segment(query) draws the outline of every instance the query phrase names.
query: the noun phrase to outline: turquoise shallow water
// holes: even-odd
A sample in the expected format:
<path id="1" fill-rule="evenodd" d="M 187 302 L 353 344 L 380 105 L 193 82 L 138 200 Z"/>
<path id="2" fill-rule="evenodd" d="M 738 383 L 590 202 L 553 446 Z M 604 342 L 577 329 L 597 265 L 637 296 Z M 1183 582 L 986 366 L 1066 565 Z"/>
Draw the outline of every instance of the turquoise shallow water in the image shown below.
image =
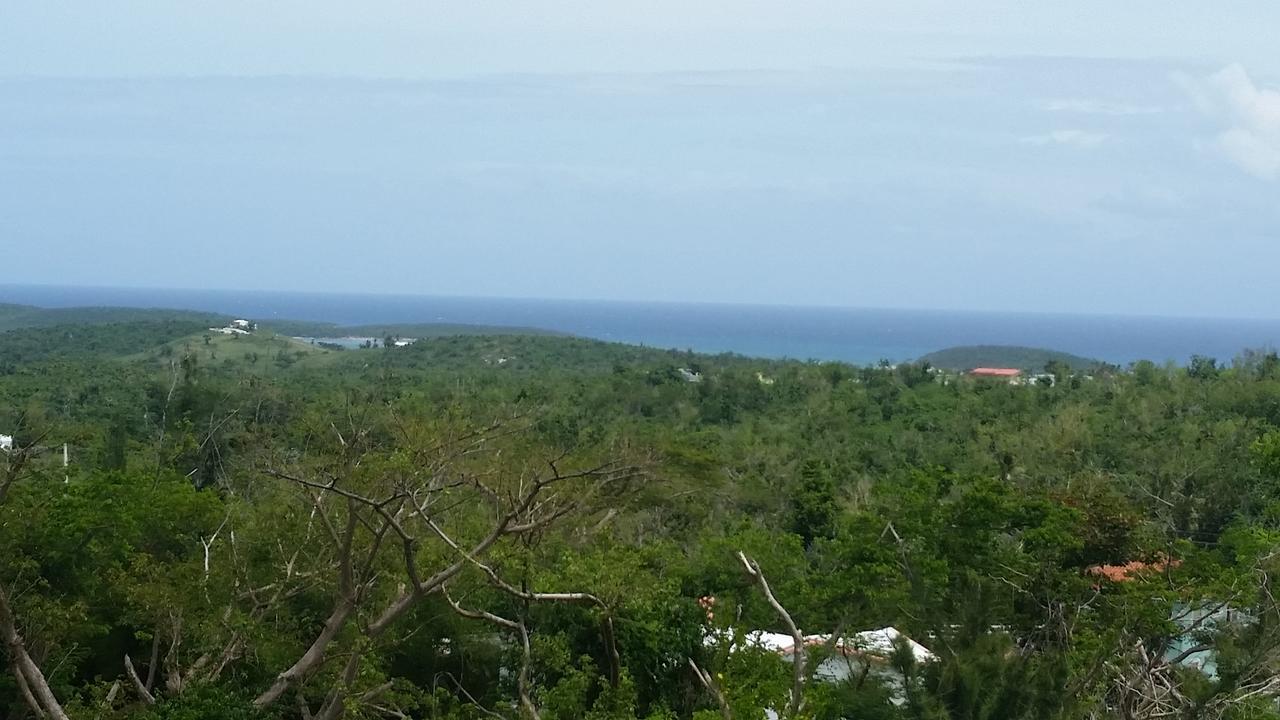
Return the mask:
<path id="1" fill-rule="evenodd" d="M 1228 361 L 1243 349 L 1280 346 L 1280 320 L 1247 320 L 802 307 L 708 304 L 610 302 L 242 291 L 169 290 L 0 285 L 0 301 L 54 307 L 101 305 L 178 308 L 213 311 L 257 319 L 271 318 L 326 321 L 344 324 L 440 322 L 530 326 L 561 331 L 599 339 L 708 352 L 731 352 L 762 357 L 833 360 L 861 363 L 908 360 L 944 347 L 973 344 L 1009 344 L 1051 348 L 1123 364 L 1139 359 L 1184 362 L 1195 353 Z"/>

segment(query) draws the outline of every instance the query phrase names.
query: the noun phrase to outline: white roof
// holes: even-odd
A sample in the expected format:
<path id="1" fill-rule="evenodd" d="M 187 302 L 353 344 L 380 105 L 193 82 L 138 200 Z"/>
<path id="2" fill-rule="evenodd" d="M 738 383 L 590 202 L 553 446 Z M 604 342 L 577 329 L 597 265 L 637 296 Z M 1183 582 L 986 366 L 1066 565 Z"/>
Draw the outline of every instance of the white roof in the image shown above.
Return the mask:
<path id="1" fill-rule="evenodd" d="M 838 639 L 832 646 L 837 650 L 847 654 L 857 654 L 864 653 L 888 657 L 893 652 L 898 638 L 903 638 L 910 649 L 917 662 L 930 662 L 936 659 L 936 655 L 892 626 L 883 628 L 861 632 L 852 636 Z M 746 634 L 745 639 L 747 645 L 764 649 L 781 654 L 791 655 L 794 645 L 794 639 L 789 634 L 760 631 L 753 631 Z M 810 647 L 824 645 L 831 642 L 831 634 L 804 635 L 805 645 Z M 707 644 L 711 644 L 718 637 L 723 640 L 723 635 L 709 634 L 706 639 Z"/>
<path id="2" fill-rule="evenodd" d="M 794 639 L 790 634 L 755 631 L 746 634 L 746 641 L 750 645 L 781 653 L 787 653 L 791 651 L 794 645 Z"/>
<path id="3" fill-rule="evenodd" d="M 926 648 L 908 637 L 892 626 L 858 633 L 852 637 L 839 640 L 836 645 L 839 649 L 860 652 L 866 652 L 887 656 L 892 653 L 899 638 L 902 638 L 910 649 L 917 662 L 929 662 L 935 660 L 936 656 Z M 828 636 L 821 641 L 826 643 Z M 810 641 L 807 636 L 806 642 Z"/>

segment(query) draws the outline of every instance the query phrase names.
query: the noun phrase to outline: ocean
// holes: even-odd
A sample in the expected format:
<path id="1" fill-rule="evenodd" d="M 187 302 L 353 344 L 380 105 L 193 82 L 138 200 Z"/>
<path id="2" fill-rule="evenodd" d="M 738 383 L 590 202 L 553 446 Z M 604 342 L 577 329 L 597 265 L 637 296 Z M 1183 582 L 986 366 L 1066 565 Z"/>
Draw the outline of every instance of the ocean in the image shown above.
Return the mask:
<path id="1" fill-rule="evenodd" d="M 1280 345 L 1280 320 L 1182 318 L 708 304 L 534 300 L 396 295 L 145 289 L 0 285 L 0 301 L 50 307 L 99 306 L 154 307 L 211 311 L 260 320 L 276 318 L 354 324 L 438 322 L 536 327 L 604 340 L 713 353 L 728 352 L 760 357 L 842 361 L 860 364 L 907 361 L 938 349 L 959 345 L 1000 344 L 1050 348 L 1124 365 L 1139 359 L 1184 363 L 1196 353 L 1228 362 L 1243 350 Z"/>

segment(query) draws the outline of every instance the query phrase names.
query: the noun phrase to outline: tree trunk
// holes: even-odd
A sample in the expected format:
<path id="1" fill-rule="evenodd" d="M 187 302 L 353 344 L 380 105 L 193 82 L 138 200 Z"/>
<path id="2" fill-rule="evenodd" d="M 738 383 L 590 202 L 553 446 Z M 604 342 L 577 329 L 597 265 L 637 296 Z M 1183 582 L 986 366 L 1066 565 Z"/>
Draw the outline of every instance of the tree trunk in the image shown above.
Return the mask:
<path id="1" fill-rule="evenodd" d="M 24 640 L 18 630 L 6 591 L 0 586 L 0 636 L 8 650 L 17 681 L 28 703 L 38 716 L 51 718 L 55 720 L 70 720 L 55 696 L 44 675 L 27 651 Z"/>
<path id="2" fill-rule="evenodd" d="M 343 598 L 338 601 L 320 633 L 305 653 L 290 667 L 279 674 L 271 686 L 254 700 L 255 707 L 266 707 L 276 702 L 297 680 L 306 678 L 320 665 L 329 646 L 338 636 L 354 609 L 354 605 L 349 598 Z"/>

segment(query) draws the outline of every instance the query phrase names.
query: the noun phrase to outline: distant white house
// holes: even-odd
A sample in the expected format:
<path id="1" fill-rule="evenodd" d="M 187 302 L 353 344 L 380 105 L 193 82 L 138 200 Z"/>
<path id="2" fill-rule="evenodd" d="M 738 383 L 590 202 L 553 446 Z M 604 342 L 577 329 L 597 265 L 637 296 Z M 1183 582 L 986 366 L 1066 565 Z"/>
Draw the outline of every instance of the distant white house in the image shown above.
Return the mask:
<path id="1" fill-rule="evenodd" d="M 7 453 L 12 451 L 13 447 L 13 437 L 9 435 L 4 435 L 0 434 L 0 450 Z"/>
<path id="2" fill-rule="evenodd" d="M 701 374 L 690 369 L 681 367 L 677 369 L 677 373 L 687 382 L 694 383 L 701 382 L 703 378 Z"/>
<path id="3" fill-rule="evenodd" d="M 209 328 L 210 331 L 226 335 L 246 335 L 257 329 L 256 323 L 243 319 L 236 319 L 229 322 L 226 327 L 216 328 Z"/>
<path id="4" fill-rule="evenodd" d="M 398 339 L 393 342 L 394 347 L 404 347 L 412 345 L 417 340 L 410 338 L 408 339 Z"/>

